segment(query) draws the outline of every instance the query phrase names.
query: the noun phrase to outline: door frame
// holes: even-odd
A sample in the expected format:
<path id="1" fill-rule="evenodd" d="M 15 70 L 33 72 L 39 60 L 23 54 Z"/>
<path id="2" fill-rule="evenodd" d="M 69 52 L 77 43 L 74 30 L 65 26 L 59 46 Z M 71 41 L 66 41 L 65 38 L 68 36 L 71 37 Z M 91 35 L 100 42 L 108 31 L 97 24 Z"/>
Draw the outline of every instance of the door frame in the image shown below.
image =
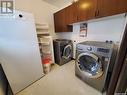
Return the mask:
<path id="1" fill-rule="evenodd" d="M 127 23 L 126 25 L 123 36 L 122 40 L 118 54 L 115 65 L 114 66 L 113 72 L 111 77 L 111 81 L 110 81 L 107 93 L 107 95 L 114 95 L 115 91 L 118 81 L 120 74 L 121 71 L 124 64 L 124 61 L 126 57 L 127 47 Z"/>

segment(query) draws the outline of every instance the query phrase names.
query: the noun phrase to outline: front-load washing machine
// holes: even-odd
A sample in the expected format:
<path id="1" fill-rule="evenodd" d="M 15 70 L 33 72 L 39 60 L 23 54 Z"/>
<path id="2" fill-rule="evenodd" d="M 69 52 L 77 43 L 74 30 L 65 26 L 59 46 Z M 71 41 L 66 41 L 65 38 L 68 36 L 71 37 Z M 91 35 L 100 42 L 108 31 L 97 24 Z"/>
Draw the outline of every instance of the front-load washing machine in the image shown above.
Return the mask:
<path id="1" fill-rule="evenodd" d="M 73 57 L 73 44 L 71 40 L 63 39 L 56 39 L 53 41 L 54 51 L 55 63 L 59 65 L 62 65 L 70 61 L 71 61 L 71 60 Z"/>
<path id="2" fill-rule="evenodd" d="M 113 64 L 113 61 L 111 61 L 112 56 L 114 51 L 113 49 L 114 45 L 113 43 L 99 42 L 91 41 L 87 41 L 85 42 L 84 42 L 77 44 L 76 49 L 76 59 L 75 72 L 76 76 L 77 76 L 82 80 L 89 85 L 102 92 L 104 92 L 106 89 L 108 85 L 110 79 L 111 73 L 109 69 L 110 68 L 112 68 L 109 66 L 114 66 L 110 64 Z"/>

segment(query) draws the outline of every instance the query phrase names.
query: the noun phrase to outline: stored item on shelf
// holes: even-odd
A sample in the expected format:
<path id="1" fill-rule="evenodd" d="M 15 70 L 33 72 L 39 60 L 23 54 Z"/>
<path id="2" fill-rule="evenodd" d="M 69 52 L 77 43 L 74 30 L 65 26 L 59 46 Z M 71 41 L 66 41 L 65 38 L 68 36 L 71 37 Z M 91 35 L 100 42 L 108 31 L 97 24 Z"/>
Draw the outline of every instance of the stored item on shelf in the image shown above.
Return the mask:
<path id="1" fill-rule="evenodd" d="M 45 75 L 46 74 L 48 74 L 50 72 L 51 68 L 51 61 L 50 63 L 51 59 L 47 58 L 48 59 L 42 59 L 43 67 Z"/>
<path id="2" fill-rule="evenodd" d="M 38 42 L 41 56 L 42 59 L 49 58 L 50 59 L 50 63 L 53 64 L 54 62 L 54 53 L 53 49 L 52 36 L 48 36 L 38 35 Z"/>

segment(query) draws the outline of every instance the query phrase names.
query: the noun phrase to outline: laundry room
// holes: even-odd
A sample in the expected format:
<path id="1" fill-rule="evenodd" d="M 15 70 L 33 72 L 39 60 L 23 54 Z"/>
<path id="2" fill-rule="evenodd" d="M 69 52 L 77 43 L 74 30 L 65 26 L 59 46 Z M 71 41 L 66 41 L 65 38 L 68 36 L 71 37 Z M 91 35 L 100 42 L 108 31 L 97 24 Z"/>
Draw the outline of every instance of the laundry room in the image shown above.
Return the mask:
<path id="1" fill-rule="evenodd" d="M 0 0 L 0 66 L 0 95 L 126 95 L 127 93 L 127 52 L 127 0 L 93 0 L 95 1 L 87 0 Z"/>

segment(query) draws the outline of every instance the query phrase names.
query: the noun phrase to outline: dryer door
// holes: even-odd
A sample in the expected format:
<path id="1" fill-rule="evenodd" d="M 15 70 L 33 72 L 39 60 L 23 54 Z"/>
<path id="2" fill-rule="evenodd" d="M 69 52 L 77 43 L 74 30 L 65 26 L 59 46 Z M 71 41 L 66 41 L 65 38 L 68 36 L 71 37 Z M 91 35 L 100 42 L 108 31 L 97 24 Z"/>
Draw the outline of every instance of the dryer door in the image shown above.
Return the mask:
<path id="1" fill-rule="evenodd" d="M 99 59 L 100 58 L 95 55 L 91 53 L 82 53 L 78 56 L 77 61 L 77 65 L 79 69 L 82 73 L 84 73 L 85 76 L 89 78 L 97 78 L 101 76 L 102 76 L 103 73 L 101 60 Z"/>
<path id="2" fill-rule="evenodd" d="M 63 56 L 62 57 L 66 59 L 70 58 L 72 54 L 72 46 L 71 45 L 67 45 L 67 47 L 66 45 L 63 51 Z"/>

